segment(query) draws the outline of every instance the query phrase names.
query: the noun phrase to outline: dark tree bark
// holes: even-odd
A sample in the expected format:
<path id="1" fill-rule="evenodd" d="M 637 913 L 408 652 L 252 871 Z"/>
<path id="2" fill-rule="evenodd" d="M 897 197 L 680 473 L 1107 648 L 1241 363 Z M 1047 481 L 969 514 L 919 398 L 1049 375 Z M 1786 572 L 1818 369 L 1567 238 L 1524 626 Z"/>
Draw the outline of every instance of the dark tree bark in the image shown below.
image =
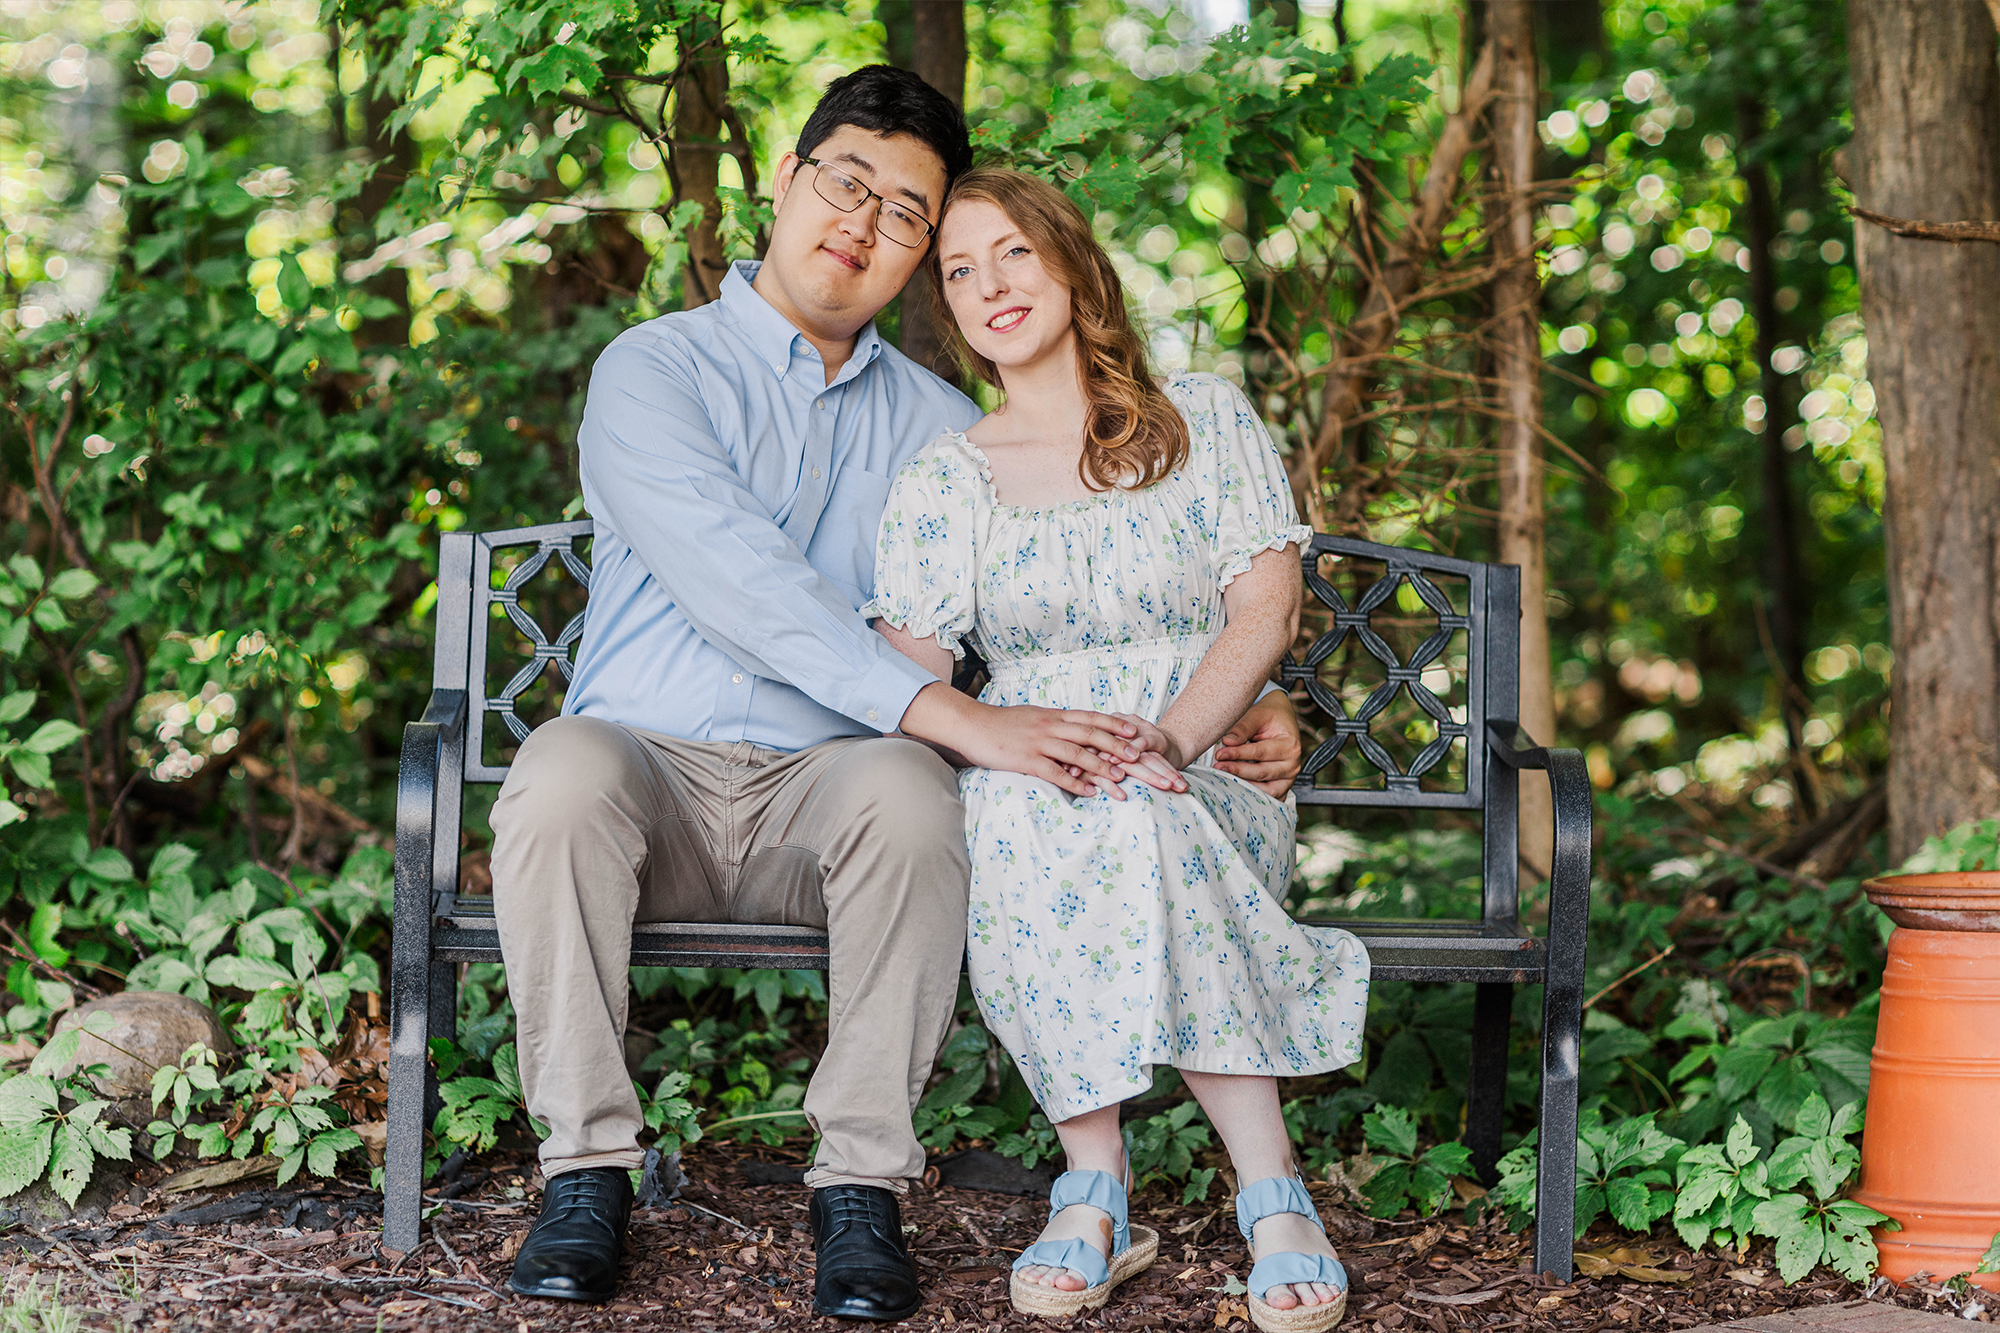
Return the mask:
<path id="1" fill-rule="evenodd" d="M 1939 244 L 1863 226 L 1856 235 L 1863 311 L 1887 468 L 1886 563 L 1893 649 L 1889 788 L 1890 860 L 1901 861 L 1928 836 L 2000 809 L 2000 563 L 2000 265 L 2000 246 Z M 1846 156 L 1858 205 L 1906 218 L 2000 219 L 2000 93 L 1994 22 L 1986 7 L 1957 0 L 1850 0 L 1848 14 L 1855 134 Z"/>
<path id="2" fill-rule="evenodd" d="M 695 309 L 717 298 L 728 266 L 720 233 L 723 212 L 719 192 L 719 169 L 728 90 L 726 52 L 718 23 L 712 18 L 704 18 L 679 29 L 682 68 L 674 90 L 673 144 L 666 161 L 674 202 L 694 202 L 702 208 L 702 218 L 691 227 L 686 238 L 688 248 L 683 287 L 683 309 Z"/>
<path id="3" fill-rule="evenodd" d="M 1499 561 L 1521 569 L 1520 724 L 1542 745 L 1556 743 L 1547 610 L 1547 572 L 1544 546 L 1546 474 L 1541 435 L 1540 282 L 1536 271 L 1532 187 L 1538 151 L 1539 85 L 1534 33 L 1533 0 L 1489 0 L 1485 17 L 1495 54 L 1491 124 L 1494 185 L 1490 237 L 1498 271 L 1492 286 L 1491 356 L 1501 414 L 1497 430 Z M 1546 874 L 1552 852 L 1552 808 L 1547 780 L 1543 774 L 1522 773 L 1520 797 L 1520 851 L 1523 862 Z"/>
<path id="4" fill-rule="evenodd" d="M 1773 364 L 1774 353 L 1784 338 L 1785 324 L 1776 299 L 1777 283 L 1771 246 L 1778 236 L 1777 206 L 1771 169 L 1753 157 L 1765 129 L 1766 109 L 1753 88 L 1744 88 L 1737 98 L 1738 157 L 1746 187 L 1745 221 L 1751 258 L 1750 280 L 1751 310 L 1756 323 L 1761 395 L 1765 405 L 1764 427 L 1760 439 L 1760 556 L 1774 673 L 1797 779 L 1795 785 L 1802 813 L 1809 819 L 1819 812 L 1818 785 L 1803 743 L 1806 702 L 1803 692 L 1803 608 L 1808 604 L 1800 575 L 1793 469 L 1783 437 L 1796 411 L 1791 383 Z M 1736 0 L 1746 27 L 1753 25 L 1759 0 Z"/>
<path id="5" fill-rule="evenodd" d="M 958 106 L 964 106 L 967 71 L 967 53 L 964 0 L 913 0 L 906 4 L 881 4 L 878 9 L 886 25 L 897 9 L 908 14 L 908 39 L 905 45 L 892 27 L 889 45 L 892 61 L 897 50 L 908 51 L 907 62 L 894 62 L 908 68 Z M 900 305 L 900 351 L 954 384 L 960 381 L 960 371 L 948 349 L 944 331 L 933 306 L 933 282 L 926 265 L 906 286 Z"/>

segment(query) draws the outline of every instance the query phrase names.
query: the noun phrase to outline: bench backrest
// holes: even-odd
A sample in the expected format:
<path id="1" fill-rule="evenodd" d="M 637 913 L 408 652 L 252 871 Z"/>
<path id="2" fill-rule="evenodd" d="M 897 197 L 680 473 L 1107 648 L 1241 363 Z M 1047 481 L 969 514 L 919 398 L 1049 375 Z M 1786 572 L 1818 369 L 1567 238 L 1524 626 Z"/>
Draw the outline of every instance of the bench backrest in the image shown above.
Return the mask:
<path id="1" fill-rule="evenodd" d="M 1308 597 L 1301 642 L 1280 666 L 1281 681 L 1295 693 L 1310 749 L 1293 792 L 1300 803 L 1381 808 L 1476 810 L 1483 813 L 1484 920 L 1510 920 L 1518 914 L 1516 778 L 1492 753 L 1487 724 L 1511 731 L 1518 704 L 1519 570 L 1343 537 L 1317 535 L 1301 556 Z M 499 783 L 507 765 L 487 760 L 488 739 L 504 746 L 527 738 L 532 726 L 519 706 L 553 666 L 566 687 L 583 627 L 590 568 L 576 546 L 592 537 L 593 522 L 584 520 L 481 533 L 447 533 L 441 539 L 434 688 L 467 691 L 467 723 L 441 759 L 445 772 L 458 769 L 466 783 Z M 573 611 L 553 635 L 521 601 L 543 571 L 568 576 Z M 440 787 L 439 827 L 456 827 L 460 813 L 457 782 Z M 455 845 L 439 838 L 438 884 L 456 885 Z M 510 625 L 511 650 L 495 660 L 493 629 Z"/>

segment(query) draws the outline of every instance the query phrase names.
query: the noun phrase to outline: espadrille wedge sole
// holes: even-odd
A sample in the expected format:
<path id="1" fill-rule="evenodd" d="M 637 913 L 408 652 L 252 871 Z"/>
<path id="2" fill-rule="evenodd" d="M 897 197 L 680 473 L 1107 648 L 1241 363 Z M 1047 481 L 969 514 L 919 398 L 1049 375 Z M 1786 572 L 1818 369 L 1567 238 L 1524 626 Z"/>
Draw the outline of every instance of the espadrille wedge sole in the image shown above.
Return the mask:
<path id="1" fill-rule="evenodd" d="M 1334 1327 L 1344 1315 L 1348 1294 L 1343 1290 L 1331 1304 L 1302 1305 L 1286 1310 L 1279 1310 L 1267 1304 L 1257 1292 L 1250 1293 L 1247 1302 L 1252 1322 L 1263 1333 L 1321 1333 Z"/>
<path id="2" fill-rule="evenodd" d="M 1143 1271 L 1155 1262 L 1158 1250 L 1158 1233 L 1151 1228 L 1132 1225 L 1130 1246 L 1109 1260 L 1107 1278 L 1099 1284 L 1077 1291 L 1068 1291 L 1040 1284 L 1025 1282 L 1017 1272 L 1010 1275 L 1010 1298 L 1014 1309 L 1021 1313 L 1040 1317 L 1063 1318 L 1104 1306 L 1113 1290 L 1125 1281 Z"/>

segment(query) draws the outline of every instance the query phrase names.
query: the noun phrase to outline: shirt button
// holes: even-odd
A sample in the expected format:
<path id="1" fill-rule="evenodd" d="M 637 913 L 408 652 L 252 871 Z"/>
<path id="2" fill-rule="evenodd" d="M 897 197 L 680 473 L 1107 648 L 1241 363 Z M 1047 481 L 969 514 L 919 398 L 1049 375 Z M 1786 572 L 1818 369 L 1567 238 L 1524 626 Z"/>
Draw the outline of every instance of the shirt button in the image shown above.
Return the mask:
<path id="1" fill-rule="evenodd" d="M 824 410 L 825 406 L 824 400 L 817 400 L 815 406 L 817 410 Z"/>
<path id="2" fill-rule="evenodd" d="M 877 711 L 872 709 L 867 712 L 866 717 L 870 722 L 878 721 L 878 716 Z"/>
<path id="3" fill-rule="evenodd" d="M 821 477 L 821 470 L 815 466 L 811 471 L 812 478 L 816 480 Z"/>
<path id="4" fill-rule="evenodd" d="M 743 681 L 743 674 L 739 672 L 733 674 L 731 678 L 732 683 L 737 684 L 741 684 Z"/>

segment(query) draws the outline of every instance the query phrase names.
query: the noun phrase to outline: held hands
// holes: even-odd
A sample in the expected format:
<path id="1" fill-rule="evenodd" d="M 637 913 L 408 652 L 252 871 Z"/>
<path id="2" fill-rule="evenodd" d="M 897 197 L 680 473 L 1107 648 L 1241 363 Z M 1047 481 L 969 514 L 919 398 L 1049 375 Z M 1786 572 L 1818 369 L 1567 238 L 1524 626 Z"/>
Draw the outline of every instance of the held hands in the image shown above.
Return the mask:
<path id="1" fill-rule="evenodd" d="M 1145 763 L 1152 739 L 1141 736 L 1141 728 L 1160 734 L 1142 720 L 1082 710 L 1058 710 L 1027 706 L 996 707 L 971 700 L 941 682 L 920 691 L 903 717 L 903 734 L 950 745 L 971 766 L 1016 772 L 1042 779 L 1076 796 L 1089 796 L 1108 788 L 1120 800 L 1124 794 L 1116 788 L 1129 766 Z"/>

